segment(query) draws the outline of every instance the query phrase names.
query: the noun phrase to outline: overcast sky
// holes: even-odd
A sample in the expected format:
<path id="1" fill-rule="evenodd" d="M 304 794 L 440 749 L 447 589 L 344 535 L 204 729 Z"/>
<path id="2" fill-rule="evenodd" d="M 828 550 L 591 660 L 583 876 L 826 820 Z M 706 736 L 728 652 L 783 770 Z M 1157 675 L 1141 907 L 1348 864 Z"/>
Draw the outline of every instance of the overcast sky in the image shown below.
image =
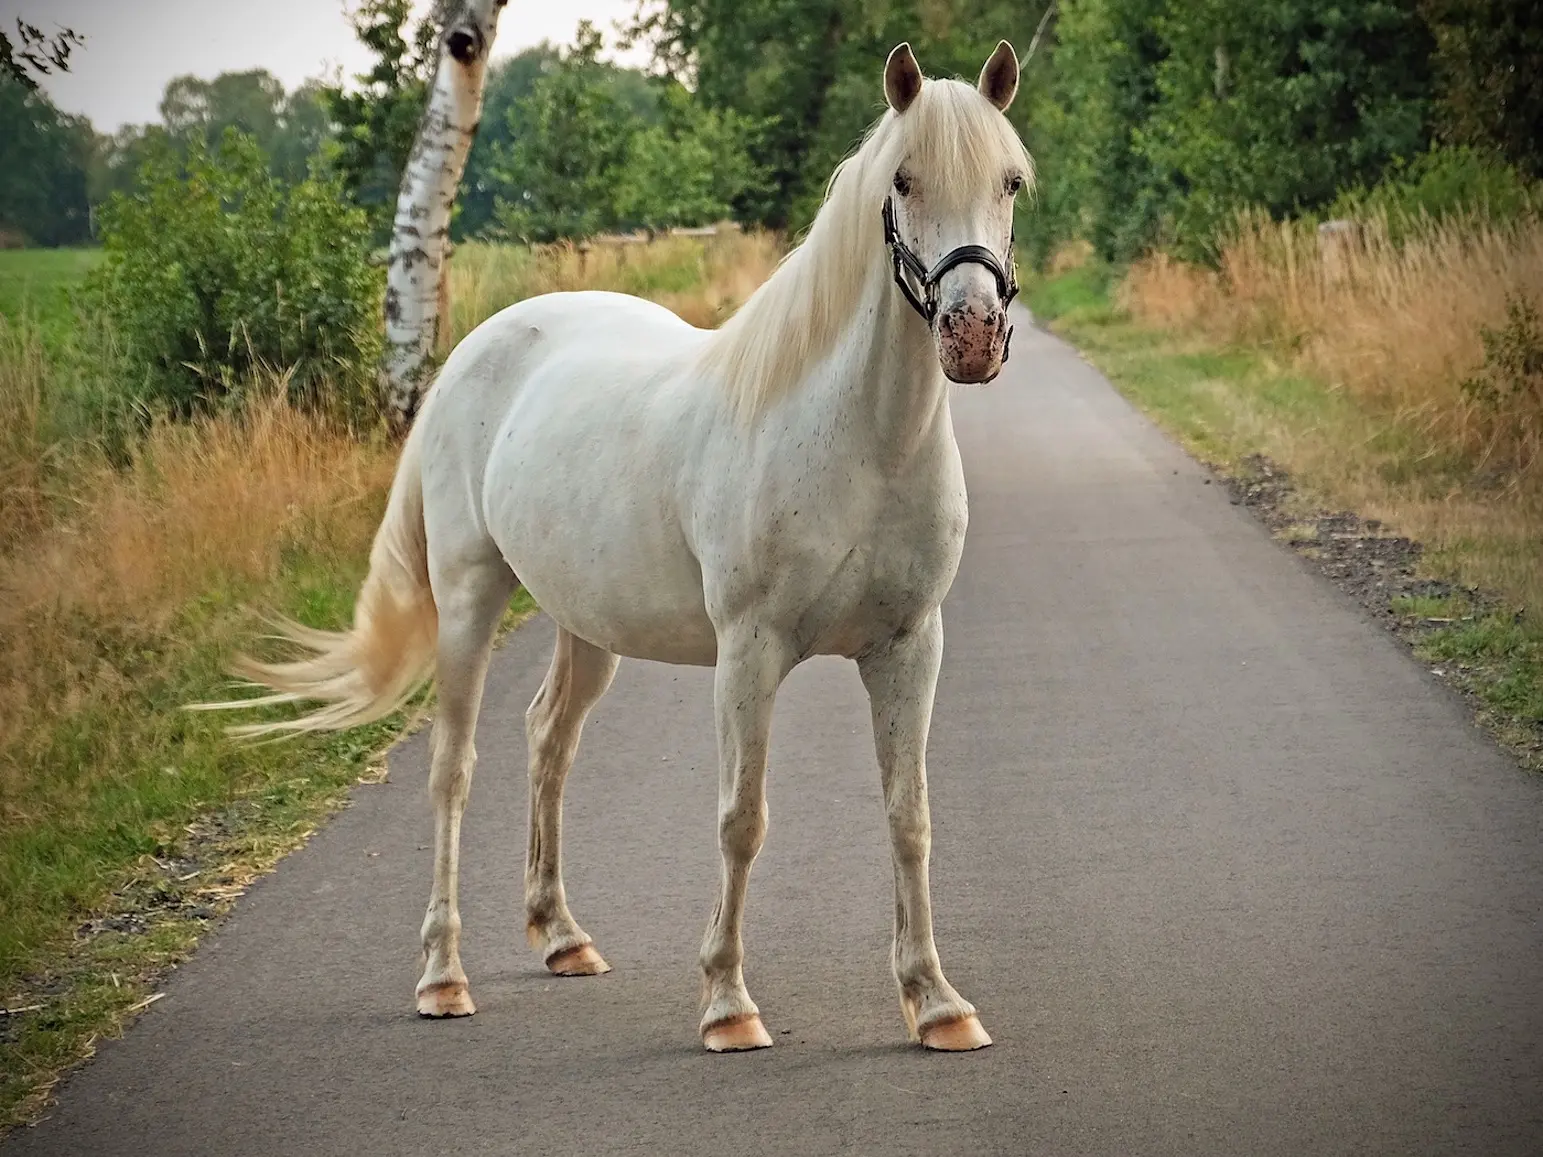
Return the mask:
<path id="1" fill-rule="evenodd" d="M 61 110 L 88 116 L 99 131 L 109 132 L 124 124 L 159 120 L 158 105 L 167 80 L 185 73 L 210 79 L 221 72 L 265 68 L 292 89 L 306 78 L 340 71 L 349 76 L 368 67 L 369 56 L 355 38 L 344 13 L 344 0 L 0 0 L 0 23 L 12 37 L 18 16 L 50 33 L 59 26 L 72 28 L 88 39 L 72 58 L 71 73 L 44 78 L 43 87 Z M 612 23 L 629 19 L 635 11 L 635 0 L 510 0 L 501 17 L 493 56 L 510 55 L 545 40 L 564 45 L 572 42 L 579 19 L 592 19 L 610 44 L 616 39 Z M 429 0 L 414 0 L 421 11 L 429 8 Z M 642 63 L 641 54 L 634 53 L 628 63 Z"/>

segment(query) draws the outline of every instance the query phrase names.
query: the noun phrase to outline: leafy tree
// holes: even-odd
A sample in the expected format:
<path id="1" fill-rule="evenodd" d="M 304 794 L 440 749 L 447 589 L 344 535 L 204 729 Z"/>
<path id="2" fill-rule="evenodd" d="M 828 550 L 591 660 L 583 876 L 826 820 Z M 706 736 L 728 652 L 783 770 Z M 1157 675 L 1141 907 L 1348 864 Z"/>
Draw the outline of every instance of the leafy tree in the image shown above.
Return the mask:
<path id="1" fill-rule="evenodd" d="M 616 224 L 614 184 L 626 158 L 631 137 L 638 126 L 638 117 L 627 108 L 610 80 L 612 69 L 598 60 L 603 40 L 588 21 L 581 23 L 577 41 L 555 69 L 536 80 L 527 96 L 518 101 L 508 116 L 514 141 L 496 154 L 494 176 L 501 189 L 496 212 L 499 225 L 511 235 L 533 241 L 583 238 Z"/>
<path id="2" fill-rule="evenodd" d="M 143 164 L 165 147 L 185 155 L 195 140 L 207 149 L 216 148 L 229 128 L 251 136 L 267 156 L 274 174 L 291 183 L 301 181 L 326 149 L 334 134 L 327 87 L 317 80 L 308 80 L 286 95 L 279 80 L 261 69 L 246 72 L 221 74 L 211 81 L 191 76 L 176 77 L 167 84 L 160 106 L 164 123 L 129 127 L 99 137 L 90 174 L 91 201 L 98 205 L 114 193 L 131 193 Z"/>
<path id="3" fill-rule="evenodd" d="M 709 108 L 735 111 L 760 127 L 748 143 L 751 160 L 766 180 L 747 185 L 735 202 L 736 216 L 779 228 L 807 223 L 818 205 L 831 170 L 884 108 L 878 80 L 888 51 L 900 40 L 910 40 L 928 74 L 974 78 L 1000 37 L 1011 38 L 1021 51 L 1027 46 L 1042 8 L 1019 0 L 929 0 L 908 4 L 875 4 L 862 0 L 644 0 L 630 35 L 651 46 L 659 69 L 689 85 Z"/>
<path id="4" fill-rule="evenodd" d="M 1543 0 L 1424 0 L 1420 11 L 1429 24 L 1436 46 L 1433 62 L 1436 81 L 1438 134 L 1449 143 L 1493 150 L 1534 178 L 1543 178 L 1543 24 Z"/>
<path id="5" fill-rule="evenodd" d="M 337 131 L 337 147 L 331 162 L 341 177 L 345 189 L 368 213 L 378 241 L 388 237 L 400 180 L 417 133 L 437 59 L 437 27 L 432 17 L 420 20 L 410 31 L 411 0 L 365 0 L 351 16 L 357 37 L 377 58 L 370 71 L 356 76 L 356 91 L 334 86 L 324 90 Z"/>
<path id="6" fill-rule="evenodd" d="M 1225 0 L 1189 0 L 1168 4 L 1156 27 L 1167 52 L 1157 67 L 1158 104 L 1136 131 L 1139 150 L 1160 170 L 1170 171 L 1180 196 L 1176 225 L 1179 240 L 1196 250 L 1209 245 L 1213 230 L 1242 206 L 1259 205 L 1278 215 L 1328 205 L 1343 186 L 1374 181 L 1391 162 L 1421 154 L 1429 142 L 1430 37 L 1411 0 L 1364 0 L 1327 5 L 1318 0 L 1278 0 L 1244 7 Z"/>
<path id="7" fill-rule="evenodd" d="M 87 173 L 91 164 L 94 140 L 88 121 L 61 113 L 43 93 L 6 76 L 0 76 L 0 231 L 32 243 L 49 246 L 81 243 L 90 239 L 90 215 Z"/>
<path id="8" fill-rule="evenodd" d="M 840 74 L 842 47 L 849 28 L 849 10 L 859 6 L 849 0 L 672 0 L 641 10 L 632 35 L 651 42 L 658 62 L 669 75 L 692 82 L 709 107 L 734 110 L 766 122 L 766 130 L 757 139 L 753 161 L 768 173 L 767 185 L 744 198 L 736 208 L 746 217 L 778 228 L 787 225 L 806 182 L 805 160 L 819 132 L 830 90 Z"/>
<path id="9" fill-rule="evenodd" d="M 732 110 L 705 109 L 677 82 L 661 85 L 659 123 L 638 129 L 630 138 L 626 158 L 615 181 L 617 217 L 626 223 L 652 229 L 701 225 L 729 217 L 733 202 L 760 178 L 745 146 L 755 136 L 752 124 Z"/>
<path id="10" fill-rule="evenodd" d="M 346 200 L 336 179 L 308 178 L 292 186 L 274 177 L 256 140 L 230 129 L 212 152 L 195 138 L 184 159 L 169 136 L 153 149 L 133 196 L 115 195 L 100 214 L 105 256 L 87 285 L 122 342 L 127 380 L 143 399 L 184 415 L 227 398 L 239 399 L 254 370 L 264 366 L 292 372 L 291 387 L 296 399 L 359 414 L 371 404 L 381 336 L 378 321 L 381 277 L 368 263 L 368 228 L 364 213 Z"/>
<path id="11" fill-rule="evenodd" d="M 1028 116 L 1025 137 L 1041 173 L 1034 203 L 1024 222 L 1028 254 L 1044 260 L 1060 240 L 1086 238 L 1107 259 L 1126 259 L 1142 249 L 1155 237 L 1170 190 L 1163 173 L 1137 147 L 1137 130 L 1147 122 L 1159 100 L 1156 69 L 1168 51 L 1154 28 L 1166 0 L 1062 0 L 1051 37 L 1025 72 L 1023 102 Z"/>
<path id="12" fill-rule="evenodd" d="M 186 74 L 172 79 L 166 86 L 160 106 L 162 122 L 172 135 L 185 138 L 201 137 L 207 145 L 217 143 L 229 127 L 254 138 L 266 151 L 278 135 L 286 99 L 282 82 L 263 69 L 243 72 L 223 73 L 210 81 Z"/>
<path id="13" fill-rule="evenodd" d="M 280 108 L 277 126 L 274 135 L 265 145 L 273 171 L 283 179 L 293 182 L 303 179 L 314 162 L 321 156 L 334 135 L 326 87 L 322 82 L 313 79 L 304 82 L 285 97 Z"/>

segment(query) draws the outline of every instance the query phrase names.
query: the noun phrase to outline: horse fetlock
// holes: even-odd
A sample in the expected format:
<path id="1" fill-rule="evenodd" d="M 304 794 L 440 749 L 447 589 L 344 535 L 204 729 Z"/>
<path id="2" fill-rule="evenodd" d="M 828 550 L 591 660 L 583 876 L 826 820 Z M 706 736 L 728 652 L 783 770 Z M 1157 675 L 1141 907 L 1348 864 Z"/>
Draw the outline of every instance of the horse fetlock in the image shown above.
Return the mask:
<path id="1" fill-rule="evenodd" d="M 912 1040 L 916 1039 L 929 1025 L 975 1015 L 976 1009 L 955 990 L 939 972 L 928 970 L 919 970 L 903 976 L 897 969 L 896 977 L 902 1008 Z"/>

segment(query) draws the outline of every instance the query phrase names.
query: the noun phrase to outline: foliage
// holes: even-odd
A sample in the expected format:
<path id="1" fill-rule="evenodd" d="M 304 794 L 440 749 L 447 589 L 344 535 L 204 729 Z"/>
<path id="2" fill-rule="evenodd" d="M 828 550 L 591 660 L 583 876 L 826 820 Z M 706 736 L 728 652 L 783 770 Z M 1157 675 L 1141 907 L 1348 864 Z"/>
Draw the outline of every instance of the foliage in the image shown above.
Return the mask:
<path id="1" fill-rule="evenodd" d="M 648 86 L 639 74 L 600 61 L 603 42 L 596 28 L 583 22 L 575 46 L 533 79 L 527 92 L 506 114 L 500 142 L 494 145 L 486 182 L 496 191 L 496 222 L 507 235 L 538 242 L 586 238 L 606 229 L 641 226 L 652 229 L 707 223 L 727 216 L 735 199 L 760 179 L 747 151 L 757 126 L 733 110 L 707 109 L 679 83 L 665 79 Z"/>
<path id="2" fill-rule="evenodd" d="M 88 121 L 59 112 L 43 93 L 0 74 L 0 234 L 10 234 L 30 243 L 53 246 L 82 243 L 90 237 L 90 210 L 87 193 L 87 170 L 93 150 L 93 138 Z"/>
<path id="3" fill-rule="evenodd" d="M 694 90 L 709 109 L 735 111 L 758 129 L 746 142 L 750 163 L 765 178 L 749 182 L 734 200 L 737 218 L 779 229 L 806 224 L 816 209 L 832 169 L 883 110 L 880 80 L 886 55 L 899 40 L 910 40 L 928 74 L 974 79 L 999 38 L 1007 37 L 1023 51 L 1030 41 L 1043 6 L 1014 0 L 929 0 L 925 3 L 879 5 L 853 0 L 643 0 L 630 35 L 652 47 L 658 67 Z M 1027 123 L 1023 106 L 1014 106 L 1013 117 L 1020 126 Z"/>
<path id="4" fill-rule="evenodd" d="M 1065 0 L 1059 8 L 1053 59 L 1038 66 L 1042 81 L 1029 77 L 1027 142 L 1040 167 L 1039 204 L 1022 231 L 1030 257 L 1041 264 L 1064 238 L 1086 238 L 1105 259 L 1122 260 L 1146 247 L 1157 236 L 1161 214 L 1172 193 L 1149 157 L 1139 149 L 1135 129 L 1148 121 L 1159 99 L 1155 69 L 1167 52 L 1154 26 L 1165 0 Z"/>
<path id="5" fill-rule="evenodd" d="M 503 188 L 496 209 L 499 225 L 511 235 L 531 242 L 588 237 L 617 223 L 611 183 L 625 159 L 634 126 L 615 90 L 606 82 L 608 69 L 597 59 L 603 43 L 597 30 L 585 21 L 573 46 L 557 68 L 536 80 L 527 96 L 516 103 L 508 118 L 511 127 L 519 125 L 512 143 L 498 155 L 495 177 Z"/>
<path id="6" fill-rule="evenodd" d="M 1543 178 L 1543 62 L 1543 0 L 1423 0 L 1419 8 L 1431 28 L 1436 47 L 1432 62 L 1436 80 L 1438 136 L 1450 143 L 1492 150 L 1533 179 Z"/>
<path id="7" fill-rule="evenodd" d="M 1543 412 L 1543 328 L 1537 308 L 1526 295 L 1506 293 L 1506 322 L 1500 327 L 1481 326 L 1480 332 L 1484 350 L 1484 361 L 1479 373 L 1464 380 L 1461 388 L 1471 397 L 1489 407 L 1524 407 L 1536 413 Z"/>
<path id="8" fill-rule="evenodd" d="M 229 128 L 252 137 L 267 156 L 275 173 L 290 182 L 303 179 L 331 129 L 324 87 L 318 82 L 309 80 L 287 95 L 281 82 L 263 69 L 221 74 L 208 81 L 189 75 L 175 77 L 166 85 L 160 107 L 164 132 L 184 143 L 196 140 L 214 148 Z"/>
<path id="9" fill-rule="evenodd" d="M 1543 199 L 1516 169 L 1483 152 L 1466 146 L 1438 146 L 1406 165 L 1393 165 L 1384 179 L 1369 189 L 1358 186 L 1342 192 L 1328 209 L 1330 216 L 1385 220 L 1395 241 L 1427 221 L 1439 221 L 1462 215 L 1478 215 L 1496 224 L 1506 222 L 1543 207 Z"/>
<path id="10" fill-rule="evenodd" d="M 1543 17 L 1538 0 L 1278 0 L 1243 6 L 1220 0 L 1062 0 L 1052 36 L 1028 80 L 1028 142 L 1041 164 L 1040 210 L 1024 223 L 1027 248 L 1041 262 L 1065 239 L 1086 237 L 1106 259 L 1125 261 L 1158 244 L 1193 255 L 1216 255 L 1219 231 L 1245 206 L 1278 217 L 1339 210 L 1383 184 L 1383 199 L 1419 205 L 1514 201 L 1516 175 L 1534 177 L 1543 153 L 1535 127 L 1543 118 Z M 1471 150 L 1427 155 L 1432 140 Z"/>
<path id="11" fill-rule="evenodd" d="M 368 266 L 368 234 L 363 212 L 348 204 L 335 180 L 312 176 L 291 187 L 273 177 L 256 142 L 230 129 L 216 151 L 192 141 L 185 161 L 166 149 L 144 166 L 135 195 L 114 197 L 101 214 L 106 259 L 92 277 L 92 296 L 116 329 L 133 383 L 144 399 L 184 414 L 239 392 L 253 372 L 263 366 L 290 371 L 294 397 L 358 413 L 370 398 L 378 346 L 379 274 Z"/>
<path id="12" fill-rule="evenodd" d="M 680 84 L 670 81 L 660 87 L 661 123 L 638 128 L 631 136 L 623 164 L 614 181 L 616 216 L 623 221 L 653 230 L 679 226 L 693 226 L 729 218 L 734 201 L 757 184 L 759 176 L 746 148 L 754 138 L 754 129 L 744 117 L 734 111 L 703 108 Z"/>
<path id="13" fill-rule="evenodd" d="M 1159 100 L 1136 132 L 1138 147 L 1160 172 L 1168 172 L 1183 197 L 1174 204 L 1175 241 L 1190 253 L 1210 252 L 1217 229 L 1245 206 L 1259 206 L 1278 216 L 1325 206 L 1347 185 L 1373 182 L 1392 161 L 1418 155 L 1427 145 L 1430 37 L 1408 0 L 1360 0 L 1327 6 L 1316 0 L 1273 0 L 1269 4 L 1241 6 L 1222 0 L 1189 0 L 1168 5 L 1156 25 L 1166 51 L 1155 71 Z"/>
<path id="14" fill-rule="evenodd" d="M 350 196 L 367 210 L 377 242 L 389 237 L 398 189 L 418 128 L 437 61 L 437 24 L 427 16 L 409 30 L 412 0 L 364 0 L 351 17 L 357 37 L 376 57 L 371 70 L 355 77 L 358 88 L 326 87 L 323 94 L 337 127 L 337 145 L 331 161 Z"/>
<path id="15" fill-rule="evenodd" d="M 51 37 L 37 27 L 17 18 L 17 38 L 14 44 L 6 33 L 0 30 L 0 80 L 10 80 L 28 89 L 37 89 L 37 83 L 31 73 L 47 76 L 56 71 L 67 72 L 72 51 L 84 44 L 84 38 L 72 29 L 62 27 Z"/>

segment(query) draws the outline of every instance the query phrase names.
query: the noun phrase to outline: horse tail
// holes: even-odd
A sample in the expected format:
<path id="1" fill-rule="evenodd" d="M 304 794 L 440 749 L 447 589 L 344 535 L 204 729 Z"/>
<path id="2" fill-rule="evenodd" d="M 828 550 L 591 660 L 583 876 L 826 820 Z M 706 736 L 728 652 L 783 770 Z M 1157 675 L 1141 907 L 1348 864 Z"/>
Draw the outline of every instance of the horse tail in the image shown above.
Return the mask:
<path id="1" fill-rule="evenodd" d="M 406 440 L 382 521 L 372 545 L 369 570 L 356 601 L 352 628 L 339 632 L 317 630 L 281 617 L 272 620 L 283 638 L 305 653 L 291 662 L 263 663 L 244 656 L 233 666 L 236 674 L 272 692 L 255 698 L 193 705 L 195 709 L 235 709 L 318 700 L 323 705 L 299 718 L 233 727 L 230 733 L 246 737 L 343 730 L 381 719 L 399 708 L 433 673 L 438 633 L 438 615 L 429 580 L 418 422 Z"/>

